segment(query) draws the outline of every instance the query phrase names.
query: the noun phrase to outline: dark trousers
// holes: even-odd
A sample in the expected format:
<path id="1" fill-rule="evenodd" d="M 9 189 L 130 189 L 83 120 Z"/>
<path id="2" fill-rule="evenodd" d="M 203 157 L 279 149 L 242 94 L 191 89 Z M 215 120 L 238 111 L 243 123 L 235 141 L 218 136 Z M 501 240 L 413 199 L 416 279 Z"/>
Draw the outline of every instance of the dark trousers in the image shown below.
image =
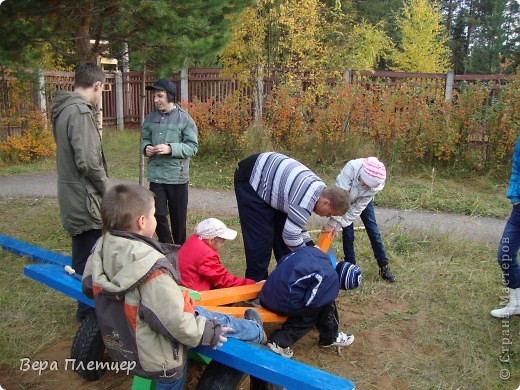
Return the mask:
<path id="1" fill-rule="evenodd" d="M 306 310 L 294 315 L 289 315 L 286 321 L 280 330 L 273 332 L 269 340 L 284 348 L 289 347 L 293 345 L 313 328 L 316 327 L 319 332 L 319 345 L 329 345 L 336 340 L 339 330 L 339 319 L 335 301 L 318 309 Z"/>
<path id="2" fill-rule="evenodd" d="M 518 263 L 517 257 L 520 246 L 520 204 L 513 205 L 513 209 L 504 229 L 502 237 L 499 245 L 498 256 L 498 263 L 500 264 L 504 279 L 505 286 L 512 289 L 520 288 L 520 267 Z"/>
<path id="3" fill-rule="evenodd" d="M 265 280 L 268 275 L 268 268 L 273 250 L 277 261 L 290 252 L 283 239 L 282 234 L 285 224 L 287 218 L 287 214 L 273 208 L 262 199 L 258 195 L 249 183 L 249 177 L 245 180 L 240 179 L 240 165 L 235 174 L 235 179 L 234 184 L 239 216 L 243 238 L 246 260 L 246 268 L 245 277 L 257 281 Z"/>
<path id="4" fill-rule="evenodd" d="M 186 240 L 186 226 L 187 216 L 188 194 L 188 183 L 184 184 L 163 184 L 150 182 L 150 189 L 155 195 L 155 205 L 156 211 L 155 215 L 157 222 L 156 233 L 159 241 L 163 243 L 174 243 L 181 246 Z M 168 213 L 170 218 L 171 230 L 168 221 Z"/>
<path id="5" fill-rule="evenodd" d="M 387 265 L 389 261 L 387 257 L 379 230 L 377 224 L 372 200 L 361 213 L 360 217 L 365 227 L 365 229 L 370 241 L 374 255 L 380 267 Z M 345 261 L 355 263 L 356 259 L 354 248 L 354 226 L 352 222 L 348 227 L 344 228 L 342 233 L 343 247 L 345 257 Z"/>
<path id="6" fill-rule="evenodd" d="M 89 230 L 75 236 L 72 236 L 72 267 L 78 275 L 83 275 L 86 263 L 88 258 L 91 253 L 92 249 L 97 241 L 102 236 L 102 231 L 99 229 L 92 229 L 94 230 Z M 90 306 L 78 301 L 76 316 L 77 320 L 83 320 L 89 312 L 94 310 Z"/>

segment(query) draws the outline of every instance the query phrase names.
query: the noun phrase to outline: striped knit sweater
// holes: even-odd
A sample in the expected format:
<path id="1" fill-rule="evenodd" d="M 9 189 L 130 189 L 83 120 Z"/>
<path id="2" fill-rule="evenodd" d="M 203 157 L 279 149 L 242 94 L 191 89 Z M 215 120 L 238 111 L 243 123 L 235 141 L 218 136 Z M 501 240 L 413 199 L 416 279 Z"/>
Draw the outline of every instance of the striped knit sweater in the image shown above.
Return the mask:
<path id="1" fill-rule="evenodd" d="M 305 245 L 305 242 L 312 241 L 309 235 L 305 230 L 305 226 L 312 213 L 322 191 L 326 186 L 324 182 L 308 168 L 299 162 L 284 155 L 272 152 L 260 154 L 255 164 L 249 181 L 252 187 L 265 202 L 275 209 L 287 213 L 288 217 L 283 230 L 282 236 L 288 248 L 292 251 Z"/>

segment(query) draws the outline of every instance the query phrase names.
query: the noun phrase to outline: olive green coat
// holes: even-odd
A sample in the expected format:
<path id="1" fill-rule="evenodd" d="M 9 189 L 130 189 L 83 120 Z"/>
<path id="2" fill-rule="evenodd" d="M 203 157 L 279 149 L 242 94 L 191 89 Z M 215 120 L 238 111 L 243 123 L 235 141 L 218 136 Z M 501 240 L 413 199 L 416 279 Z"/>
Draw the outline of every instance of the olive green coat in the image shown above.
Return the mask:
<path id="1" fill-rule="evenodd" d="M 101 228 L 100 203 L 109 183 L 106 164 L 102 148 L 101 136 L 94 119 L 92 104 L 81 94 L 76 92 L 60 91 L 51 102 L 51 116 L 53 124 L 53 132 L 56 143 L 56 162 L 58 178 L 57 189 L 62 224 L 72 237 L 89 230 Z"/>

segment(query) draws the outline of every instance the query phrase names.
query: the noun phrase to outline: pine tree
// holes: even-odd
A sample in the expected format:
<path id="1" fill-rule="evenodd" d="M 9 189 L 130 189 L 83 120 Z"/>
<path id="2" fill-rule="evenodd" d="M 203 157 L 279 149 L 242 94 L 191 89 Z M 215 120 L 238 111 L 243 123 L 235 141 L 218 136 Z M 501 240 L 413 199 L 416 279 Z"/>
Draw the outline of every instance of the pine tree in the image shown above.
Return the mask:
<path id="1" fill-rule="evenodd" d="M 0 42 L 0 62 L 15 57 L 22 62 L 27 63 L 27 52 L 31 53 L 37 58 L 44 42 L 49 42 L 55 52 L 69 59 L 71 63 L 87 60 L 95 60 L 98 55 L 108 51 L 115 57 L 121 56 L 125 47 L 130 47 L 130 61 L 133 66 L 139 68 L 144 64 L 150 64 L 157 73 L 166 74 L 186 63 L 215 63 L 217 55 L 229 37 L 229 25 L 232 20 L 232 16 L 239 13 L 250 0 L 185 0 L 181 1 L 165 0 L 128 0 L 119 2 L 111 0 L 86 0 L 78 1 L 56 0 L 43 1 L 31 0 L 10 0 L 0 6 L 0 34 L 3 38 Z"/>

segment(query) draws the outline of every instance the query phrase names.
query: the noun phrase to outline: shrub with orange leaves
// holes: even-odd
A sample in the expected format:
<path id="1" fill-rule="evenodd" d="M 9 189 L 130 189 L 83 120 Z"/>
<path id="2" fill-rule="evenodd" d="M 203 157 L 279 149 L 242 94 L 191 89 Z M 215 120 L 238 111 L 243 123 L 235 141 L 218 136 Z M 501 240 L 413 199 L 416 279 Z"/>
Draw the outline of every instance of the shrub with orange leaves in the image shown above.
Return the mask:
<path id="1" fill-rule="evenodd" d="M 22 130 L 20 135 L 7 136 L 6 140 L 1 146 L 3 161 L 28 163 L 40 160 L 54 155 L 55 151 L 55 144 L 53 136 L 51 132 L 46 124 L 41 112 L 36 110 L 26 113 L 21 119 Z"/>
<path id="2" fill-rule="evenodd" d="M 320 93 L 317 88 L 308 87 L 305 91 L 295 83 L 279 84 L 266 98 L 263 109 L 263 135 L 268 145 L 275 145 L 276 149 L 313 162 L 330 162 L 359 157 L 367 153 L 378 155 L 389 163 L 398 163 L 412 168 L 418 164 L 454 166 L 480 171 L 503 170 L 508 166 L 520 123 L 520 72 L 501 86 L 485 83 L 461 84 L 452 101 L 445 101 L 443 92 L 433 85 L 408 83 L 396 85 L 368 82 L 353 85 L 338 81 L 335 87 Z M 234 92 L 221 101 L 194 102 L 187 107 L 198 126 L 202 152 L 241 156 L 247 148 L 245 135 L 252 124 L 251 101 L 239 92 Z"/>
<path id="3" fill-rule="evenodd" d="M 12 73 L 6 72 L 1 75 L 8 78 L 4 80 L 6 88 L 2 91 L 0 113 L 2 120 L 0 124 L 1 133 L 0 158 L 5 161 L 26 163 L 36 161 L 54 155 L 55 147 L 54 140 L 44 115 L 35 107 L 34 101 L 30 98 L 35 92 L 35 83 L 30 74 L 25 77 L 12 77 Z"/>
<path id="4" fill-rule="evenodd" d="M 251 103 L 251 98 L 239 91 L 227 95 L 223 100 L 219 101 L 210 98 L 205 102 L 196 99 L 191 103 L 183 105 L 189 112 L 196 124 L 198 129 L 200 150 L 199 154 L 212 154 L 234 156 L 239 156 L 245 142 L 244 137 L 252 122 L 252 118 L 250 113 Z"/>

